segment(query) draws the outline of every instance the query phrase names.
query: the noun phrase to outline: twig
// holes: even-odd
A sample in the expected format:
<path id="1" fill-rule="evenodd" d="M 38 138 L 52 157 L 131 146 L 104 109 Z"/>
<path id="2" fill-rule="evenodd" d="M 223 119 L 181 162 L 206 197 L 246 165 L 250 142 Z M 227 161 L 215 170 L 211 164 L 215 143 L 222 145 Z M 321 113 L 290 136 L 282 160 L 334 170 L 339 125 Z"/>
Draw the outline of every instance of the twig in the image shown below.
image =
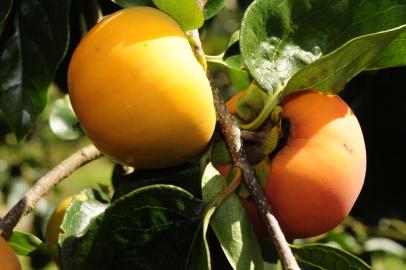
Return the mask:
<path id="1" fill-rule="evenodd" d="M 77 169 L 90 162 L 102 156 L 102 155 L 92 144 L 76 152 L 62 162 L 37 181 L 34 185 L 5 216 L 4 218 L 0 220 L 0 235 L 7 239 L 10 235 L 12 231 L 19 221 L 22 216 L 28 214 L 32 211 L 39 200 L 44 196 L 56 185 L 71 174 Z"/>
<path id="2" fill-rule="evenodd" d="M 208 78 L 209 78 L 213 94 L 215 108 L 219 118 L 220 125 L 231 155 L 234 166 L 241 168 L 243 175 L 243 179 L 258 210 L 267 228 L 267 230 L 275 246 L 284 269 L 289 270 L 300 270 L 295 258 L 288 244 L 276 218 L 272 213 L 268 202 L 251 166 L 248 161 L 241 138 L 241 131 L 236 121 L 228 111 L 222 99 L 219 94 L 219 91 L 209 73 L 208 74 Z M 195 38 L 199 36 L 197 30 L 191 30 L 197 32 L 191 37 Z M 199 42 L 195 42 L 195 44 L 200 44 L 200 40 Z"/>

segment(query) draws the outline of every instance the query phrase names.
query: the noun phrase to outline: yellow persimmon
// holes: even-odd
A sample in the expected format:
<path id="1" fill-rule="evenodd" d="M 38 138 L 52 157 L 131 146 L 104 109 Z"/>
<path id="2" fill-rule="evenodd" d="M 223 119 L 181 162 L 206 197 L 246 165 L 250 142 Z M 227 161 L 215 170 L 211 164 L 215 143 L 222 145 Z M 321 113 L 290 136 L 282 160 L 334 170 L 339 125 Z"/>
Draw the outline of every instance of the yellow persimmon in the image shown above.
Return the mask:
<path id="1" fill-rule="evenodd" d="M 204 70 L 195 57 L 186 36 L 177 23 L 168 15 L 156 9 L 148 7 L 135 7 L 121 10 L 107 17 L 97 24 L 83 39 L 75 51 L 69 66 L 68 77 L 69 94 L 75 113 L 88 136 L 101 151 L 118 162 L 139 168 L 162 168 L 176 165 L 186 161 L 204 149 L 211 137 L 214 130 L 216 118 L 210 86 Z"/>

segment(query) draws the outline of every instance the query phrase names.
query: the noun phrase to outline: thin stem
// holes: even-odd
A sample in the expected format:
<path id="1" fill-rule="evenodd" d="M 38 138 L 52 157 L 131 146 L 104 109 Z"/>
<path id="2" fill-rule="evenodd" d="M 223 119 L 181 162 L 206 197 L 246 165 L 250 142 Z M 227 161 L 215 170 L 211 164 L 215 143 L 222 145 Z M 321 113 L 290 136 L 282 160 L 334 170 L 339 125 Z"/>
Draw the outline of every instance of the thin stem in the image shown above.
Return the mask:
<path id="1" fill-rule="evenodd" d="M 5 216 L 4 218 L 0 220 L 0 235 L 7 239 L 10 235 L 12 231 L 19 221 L 22 216 L 31 213 L 39 200 L 49 192 L 52 188 L 79 168 L 92 161 L 102 156 L 102 155 L 92 144 L 76 152 L 62 162 L 37 181 L 34 185 Z"/>

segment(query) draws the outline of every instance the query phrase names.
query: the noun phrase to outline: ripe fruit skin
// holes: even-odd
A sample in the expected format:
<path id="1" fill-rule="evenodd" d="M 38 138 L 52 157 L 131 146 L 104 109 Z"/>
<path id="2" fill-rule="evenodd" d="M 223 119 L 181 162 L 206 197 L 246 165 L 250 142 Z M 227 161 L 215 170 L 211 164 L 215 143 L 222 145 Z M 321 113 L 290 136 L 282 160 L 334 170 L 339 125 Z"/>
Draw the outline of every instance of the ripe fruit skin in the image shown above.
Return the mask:
<path id="1" fill-rule="evenodd" d="M 160 168 L 173 166 L 184 162 L 204 149 L 211 137 L 214 130 L 216 119 L 210 85 L 204 70 L 196 59 L 185 35 L 175 21 L 163 12 L 147 7 L 135 7 L 121 10 L 109 16 L 96 25 L 85 37 L 78 46 L 72 58 L 68 72 L 68 83 L 69 93 L 74 110 L 85 131 L 99 150 L 121 163 L 139 168 Z"/>
<path id="2" fill-rule="evenodd" d="M 19 262 L 17 257 L 12 249 L 4 238 L 0 236 L 0 269 L 5 270 L 21 270 L 21 266 Z"/>
<path id="3" fill-rule="evenodd" d="M 353 206 L 359 194 L 363 184 L 366 168 L 366 155 L 365 146 L 361 129 L 357 119 L 347 104 L 339 97 L 335 95 L 327 95 L 313 91 L 302 91 L 287 97 L 282 104 L 283 110 L 282 117 L 288 118 L 291 124 L 289 137 L 286 144 L 272 159 L 270 169 L 269 178 L 264 190 L 275 215 L 288 239 L 312 237 L 327 232 L 342 222 Z M 264 227 L 259 225 L 260 218 L 252 202 L 244 200 L 242 202 L 259 234 L 264 235 L 266 231 Z"/>
<path id="4" fill-rule="evenodd" d="M 77 199 L 81 201 L 85 201 L 88 197 L 84 194 L 80 193 L 81 194 L 74 195 L 69 197 L 64 200 L 57 206 L 52 215 L 48 223 L 46 233 L 46 240 L 51 243 L 54 244 L 58 244 L 58 241 L 59 235 L 62 231 L 60 227 L 64 217 L 67 208 L 73 200 Z"/>

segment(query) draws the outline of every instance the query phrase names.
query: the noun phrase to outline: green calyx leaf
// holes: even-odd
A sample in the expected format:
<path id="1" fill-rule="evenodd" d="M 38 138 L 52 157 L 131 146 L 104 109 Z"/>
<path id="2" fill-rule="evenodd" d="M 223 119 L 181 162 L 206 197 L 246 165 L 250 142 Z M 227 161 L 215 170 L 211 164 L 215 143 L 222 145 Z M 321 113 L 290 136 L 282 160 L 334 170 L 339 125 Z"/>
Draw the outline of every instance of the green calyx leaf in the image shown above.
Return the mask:
<path id="1" fill-rule="evenodd" d="M 201 8 L 196 0 L 153 0 L 153 3 L 161 10 L 167 13 L 171 16 L 177 21 L 184 31 L 200 28 L 204 22 L 204 14 Z"/>
<path id="2" fill-rule="evenodd" d="M 237 116 L 243 120 L 244 122 L 248 122 L 253 120 L 260 114 L 264 107 L 267 98 L 267 94 L 263 90 L 257 86 L 255 82 L 252 82 L 249 86 L 244 95 L 237 101 L 236 106 Z"/>
<path id="3" fill-rule="evenodd" d="M 266 155 L 260 162 L 252 166 L 252 167 L 257 178 L 263 188 L 266 186 L 268 179 L 270 168 L 270 160 L 268 155 Z M 248 190 L 244 182 L 241 182 L 241 184 L 238 191 L 238 195 L 243 198 L 247 198 L 250 197 L 249 191 Z"/>

